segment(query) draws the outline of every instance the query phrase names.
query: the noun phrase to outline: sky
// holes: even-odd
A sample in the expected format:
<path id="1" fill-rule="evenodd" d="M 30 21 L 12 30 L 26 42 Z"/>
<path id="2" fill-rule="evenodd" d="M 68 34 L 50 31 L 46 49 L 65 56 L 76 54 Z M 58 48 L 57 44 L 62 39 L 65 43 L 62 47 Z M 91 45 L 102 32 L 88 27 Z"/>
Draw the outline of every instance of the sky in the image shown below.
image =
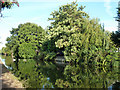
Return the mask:
<path id="1" fill-rule="evenodd" d="M 50 21 L 48 21 L 48 18 L 52 17 L 50 15 L 54 10 L 58 10 L 61 5 L 64 5 L 68 3 L 70 4 L 72 1 L 76 1 L 74 0 L 18 0 L 20 6 L 18 8 L 17 5 L 15 5 L 11 8 L 13 9 L 4 9 L 2 12 L 2 14 L 5 16 L 2 18 L 0 18 L 0 42 L 3 42 L 0 45 L 0 49 L 5 46 L 7 36 L 8 37 L 10 37 L 10 32 L 12 29 L 13 28 L 17 28 L 19 24 L 23 24 L 27 22 L 35 23 L 36 24 L 43 27 L 44 29 L 48 26 L 50 25 Z M 87 13 L 88 13 L 91 19 L 94 18 L 99 18 L 101 24 L 104 24 L 105 30 L 107 30 L 111 32 L 113 31 L 117 31 L 117 28 L 118 24 L 114 17 L 118 16 L 117 15 L 116 13 L 117 13 L 118 1 L 120 0 L 77 0 L 78 5 L 81 6 L 85 6 L 87 7 L 83 10 Z"/>

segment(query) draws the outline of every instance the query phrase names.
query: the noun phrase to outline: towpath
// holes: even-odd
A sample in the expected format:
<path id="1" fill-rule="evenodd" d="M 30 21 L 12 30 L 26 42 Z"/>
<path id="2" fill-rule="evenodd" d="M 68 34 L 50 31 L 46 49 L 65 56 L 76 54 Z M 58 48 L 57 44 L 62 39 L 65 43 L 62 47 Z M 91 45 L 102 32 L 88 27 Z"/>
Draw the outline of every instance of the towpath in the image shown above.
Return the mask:
<path id="1" fill-rule="evenodd" d="M 0 90 L 6 88 L 10 88 L 8 89 L 12 88 L 16 88 L 15 89 L 19 88 L 20 89 L 21 88 L 22 90 L 23 87 L 21 82 L 8 70 L 3 64 L 1 60 L 0 61 Z"/>

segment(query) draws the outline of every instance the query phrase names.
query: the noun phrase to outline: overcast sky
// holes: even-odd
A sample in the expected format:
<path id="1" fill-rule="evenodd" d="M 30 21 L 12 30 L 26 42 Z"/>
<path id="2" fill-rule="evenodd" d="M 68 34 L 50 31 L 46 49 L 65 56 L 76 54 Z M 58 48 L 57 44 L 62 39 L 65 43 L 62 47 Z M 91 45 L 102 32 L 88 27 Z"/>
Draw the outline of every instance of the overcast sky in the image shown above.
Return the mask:
<path id="1" fill-rule="evenodd" d="M 51 23 L 48 20 L 52 11 L 57 10 L 61 5 L 65 5 L 66 4 L 76 0 L 18 0 L 20 5 L 20 7 L 17 7 L 15 4 L 10 10 L 6 9 L 2 11 L 4 18 L 0 18 L 0 42 L 1 40 L 2 44 L 0 44 L 0 50 L 4 45 L 5 47 L 6 39 L 6 38 L 10 36 L 10 32 L 12 29 L 13 28 L 17 28 L 18 25 L 21 24 L 28 22 L 35 23 L 41 26 L 45 29 Z M 118 3 L 119 0 L 77 0 L 77 4 L 78 3 L 80 7 L 80 5 L 86 6 L 86 9 L 85 7 L 84 11 L 89 14 L 90 18 L 98 18 L 100 19 L 100 23 L 105 25 L 105 29 L 109 31 L 116 31 L 118 26 L 117 22 L 116 22 L 114 17 L 118 16 L 116 15 Z"/>

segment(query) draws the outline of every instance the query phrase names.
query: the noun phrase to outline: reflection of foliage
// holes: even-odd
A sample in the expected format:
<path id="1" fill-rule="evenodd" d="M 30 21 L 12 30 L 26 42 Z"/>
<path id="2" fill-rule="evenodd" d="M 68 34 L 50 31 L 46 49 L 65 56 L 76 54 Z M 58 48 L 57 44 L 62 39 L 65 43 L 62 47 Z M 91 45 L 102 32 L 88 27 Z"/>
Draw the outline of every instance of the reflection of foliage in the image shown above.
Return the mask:
<path id="1" fill-rule="evenodd" d="M 5 56 L 5 63 L 7 66 L 11 66 L 11 65 L 13 62 L 13 60 L 11 56 L 7 56 L 6 58 Z"/>
<path id="2" fill-rule="evenodd" d="M 21 60 L 20 62 L 19 60 L 18 67 L 20 73 L 21 71 L 20 77 L 24 79 L 27 77 L 28 77 L 33 73 L 33 69 L 35 65 L 35 61 L 31 60 L 27 61 L 27 64 L 26 62 Z"/>
<path id="3" fill-rule="evenodd" d="M 32 88 L 42 88 L 45 83 L 47 82 L 47 78 L 43 76 L 43 74 L 39 71 L 37 71 L 37 67 L 35 67 L 35 63 L 36 64 L 34 60 L 30 60 L 26 62 L 24 62 L 24 61 L 20 63 L 19 64 L 19 70 L 21 79 L 24 80 L 22 79 L 26 80 L 25 84 L 23 84 L 27 87 Z M 25 66 L 27 67 L 24 67 Z"/>
<path id="4" fill-rule="evenodd" d="M 19 80 L 24 80 L 25 81 L 24 85 L 26 86 L 24 87 L 33 88 L 44 88 L 42 87 L 47 88 L 52 88 L 52 83 L 50 83 L 46 76 L 45 77 L 41 71 L 41 69 L 38 70 L 39 67 L 37 66 L 35 61 L 31 59 L 30 59 L 26 61 L 24 60 L 20 60 L 18 64 L 18 71 L 14 65 L 13 68 L 12 72 L 17 76 L 21 79 Z"/>
<path id="5" fill-rule="evenodd" d="M 90 68 L 86 66 L 82 67 L 77 66 L 79 65 L 75 66 L 71 66 L 70 65 L 66 66 L 66 67 L 64 71 L 64 75 L 67 77 L 63 80 L 61 79 L 57 79 L 55 84 L 59 87 L 62 88 L 69 88 L 67 87 L 72 88 L 106 88 L 112 84 L 113 82 L 118 80 L 118 75 L 119 71 L 111 71 L 107 68 L 103 67 L 104 68 L 99 68 L 95 67 L 97 68 L 93 67 L 95 68 L 90 67 Z"/>
<path id="6" fill-rule="evenodd" d="M 64 68 L 61 66 L 59 66 L 51 62 L 44 62 L 44 65 L 42 62 L 39 66 L 38 64 L 38 70 L 40 70 L 44 76 L 49 77 L 50 78 L 50 82 L 52 82 L 54 84 L 56 80 L 56 79 L 60 78 L 64 78 L 63 73 L 62 73 Z"/>
<path id="7" fill-rule="evenodd" d="M 20 60 L 19 64 L 18 65 L 18 69 L 17 71 L 16 67 L 14 63 L 12 65 L 13 69 L 12 72 L 22 80 L 25 81 L 24 86 L 30 88 L 53 88 L 51 87 L 58 88 L 107 88 L 111 85 L 116 81 L 118 80 L 119 82 L 119 72 L 120 74 L 119 68 L 113 68 L 113 69 L 109 67 L 99 67 L 83 65 L 77 65 L 75 66 L 67 65 L 65 68 L 61 66 L 59 66 L 51 62 L 35 62 L 35 60 L 31 60 L 31 59 L 29 60 Z M 63 71 L 64 68 L 64 73 Z"/>
<path id="8" fill-rule="evenodd" d="M 28 87 L 31 88 L 44 88 L 42 87 L 47 88 L 52 88 L 52 83 L 49 82 L 49 81 L 42 73 L 38 71 L 36 72 L 34 71 L 31 75 L 29 79 L 27 81 Z"/>

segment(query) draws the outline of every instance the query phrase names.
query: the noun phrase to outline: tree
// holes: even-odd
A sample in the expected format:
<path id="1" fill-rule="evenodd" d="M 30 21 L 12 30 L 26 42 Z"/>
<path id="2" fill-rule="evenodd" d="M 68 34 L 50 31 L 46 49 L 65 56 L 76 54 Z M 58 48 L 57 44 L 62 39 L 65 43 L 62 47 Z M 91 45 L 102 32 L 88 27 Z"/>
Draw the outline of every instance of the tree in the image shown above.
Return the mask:
<path id="1" fill-rule="evenodd" d="M 118 31 L 112 32 L 111 37 L 111 39 L 115 44 L 118 49 L 119 52 L 120 42 L 120 31 L 119 30 L 120 26 L 118 25 Z M 115 17 L 116 19 L 117 22 L 118 20 L 118 24 L 120 24 L 120 7 L 118 6 L 117 10 L 118 9 L 117 13 L 117 17 Z"/>
<path id="2" fill-rule="evenodd" d="M 0 10 L 1 18 L 3 16 L 1 12 L 1 10 L 5 8 L 10 9 L 11 9 L 11 8 L 15 3 L 19 8 L 19 4 L 17 0 L 11 0 L 13 1 L 7 0 L 0 0 Z"/>
<path id="3" fill-rule="evenodd" d="M 35 25 L 37 24 L 29 23 L 24 23 L 26 24 L 21 24 L 17 27 L 19 28 L 13 28 L 11 32 L 12 35 L 11 36 L 7 38 L 7 42 L 9 42 L 5 45 L 11 49 L 9 50 L 13 50 L 14 56 L 20 58 L 32 58 L 36 56 L 36 54 L 37 56 L 39 51 L 40 51 L 44 35 L 45 35 L 45 30 L 41 28 L 43 27 L 39 26 Z"/>
<path id="4" fill-rule="evenodd" d="M 2 47 L 2 52 L 0 52 L 4 55 L 9 55 L 10 57 L 11 53 L 11 52 L 9 48 L 7 47 Z"/>
<path id="5" fill-rule="evenodd" d="M 116 19 L 116 21 L 120 22 L 120 7 L 118 6 L 117 10 L 118 9 L 117 13 L 117 17 L 115 17 Z"/>
<path id="6" fill-rule="evenodd" d="M 58 11 L 56 11 L 52 12 L 52 18 L 49 18 L 49 20 L 52 20 L 51 26 L 49 26 L 48 33 L 49 34 L 48 39 L 52 41 L 53 41 L 54 49 L 53 48 L 52 52 L 48 49 L 48 51 L 52 53 L 53 52 L 55 53 L 59 50 L 61 50 L 63 52 L 64 56 L 67 61 L 73 61 L 77 63 L 79 63 L 83 62 L 87 64 L 89 63 L 93 63 L 99 65 L 103 65 L 107 64 L 115 60 L 116 55 L 114 52 L 115 48 L 113 44 L 110 39 L 110 34 L 103 29 L 99 23 L 99 20 L 97 19 L 90 19 L 88 14 L 83 11 L 84 8 L 86 8 L 82 6 L 78 8 L 77 9 L 78 4 L 75 3 L 77 2 L 72 2 L 72 4 L 69 4 L 61 6 Z"/>
<path id="7" fill-rule="evenodd" d="M 58 40 L 58 38 L 60 42 L 60 39 L 64 39 L 63 42 L 64 40 L 67 41 L 67 38 L 68 40 L 70 33 L 70 31 L 79 21 L 76 19 L 80 18 L 82 22 L 83 20 L 81 19 L 86 18 L 90 17 L 85 13 L 82 11 L 84 7 L 80 6 L 82 7 L 78 7 L 80 8 L 77 10 L 77 6 L 74 1 L 72 4 L 63 5 L 63 6 L 59 8 L 59 11 L 52 12 L 51 15 L 53 17 L 48 19 L 53 21 L 55 21 L 51 23 L 51 26 L 49 26 L 48 35 L 46 38 L 47 41 L 45 42 L 43 46 L 46 46 L 45 49 L 46 52 L 48 52 L 50 53 L 47 53 L 46 58 L 48 58 L 52 60 L 57 54 L 63 55 L 63 52 L 65 48 L 64 47 L 64 46 L 60 48 L 58 48 L 56 44 Z M 80 22 L 79 24 L 79 25 L 76 26 L 79 26 L 80 28 Z M 66 44 L 66 45 L 68 44 L 64 43 L 62 44 Z"/>
<path id="8" fill-rule="evenodd" d="M 0 0 L 0 17 L 2 17 L 3 16 L 1 12 L 3 10 L 1 9 L 8 8 L 6 9 L 11 9 L 11 8 L 15 3 L 19 8 L 19 4 L 17 0 L 13 0 L 12 2 L 9 0 Z M 1 43 L 1 42 L 0 41 L 0 43 Z"/>
<path id="9" fill-rule="evenodd" d="M 120 43 L 120 31 L 115 31 L 117 32 L 112 32 L 111 37 L 112 41 L 115 43 L 116 47 L 118 47 L 118 51 L 119 51 Z"/>
<path id="10" fill-rule="evenodd" d="M 6 52 L 5 47 L 2 47 L 2 54 L 6 54 L 4 53 Z"/>

